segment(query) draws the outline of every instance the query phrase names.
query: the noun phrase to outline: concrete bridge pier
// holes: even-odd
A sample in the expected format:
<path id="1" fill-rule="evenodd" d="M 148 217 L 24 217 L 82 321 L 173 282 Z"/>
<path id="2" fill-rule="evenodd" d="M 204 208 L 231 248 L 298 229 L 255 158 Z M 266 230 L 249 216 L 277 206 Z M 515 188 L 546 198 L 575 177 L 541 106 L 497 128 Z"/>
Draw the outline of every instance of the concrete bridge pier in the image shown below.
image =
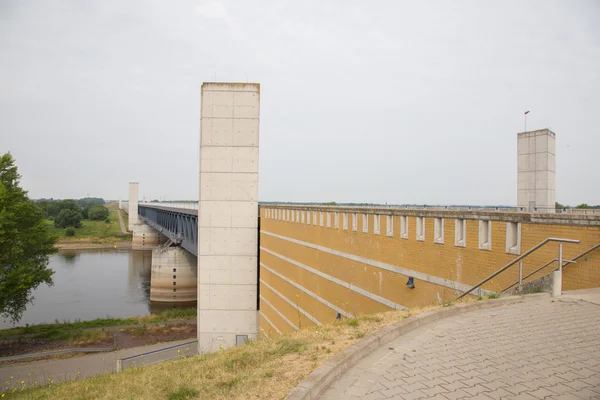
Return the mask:
<path id="1" fill-rule="evenodd" d="M 151 278 L 150 300 L 153 302 L 191 302 L 197 300 L 197 257 L 180 247 L 174 246 L 175 247 L 157 248 L 152 251 Z"/>
<path id="2" fill-rule="evenodd" d="M 145 223 L 140 222 L 132 226 L 133 230 L 132 245 L 132 250 L 147 250 L 152 249 L 167 241 L 166 237 Z"/>

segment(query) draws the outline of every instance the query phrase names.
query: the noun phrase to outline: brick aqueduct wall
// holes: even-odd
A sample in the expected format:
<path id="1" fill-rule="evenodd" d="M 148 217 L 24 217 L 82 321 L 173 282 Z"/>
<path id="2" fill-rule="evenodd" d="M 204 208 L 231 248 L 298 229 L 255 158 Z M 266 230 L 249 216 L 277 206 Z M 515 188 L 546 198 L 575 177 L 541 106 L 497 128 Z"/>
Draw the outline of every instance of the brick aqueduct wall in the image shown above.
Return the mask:
<path id="1" fill-rule="evenodd" d="M 600 242 L 600 215 L 544 214 L 470 211 L 454 211 L 324 206 L 263 205 L 260 210 L 260 267 L 259 276 L 260 326 L 262 334 L 267 335 L 332 322 L 339 314 L 349 316 L 450 300 L 548 237 L 554 237 L 580 240 L 581 244 L 564 244 L 564 258 L 570 259 Z M 563 291 L 600 286 L 600 247 L 564 269 Z M 523 260 L 524 276 L 558 256 L 558 244 L 551 242 Z M 496 292 L 502 290 L 518 279 L 518 264 L 483 286 L 485 290 Z M 556 267 L 556 262 L 537 275 L 531 279 L 547 274 Z M 409 276 L 414 277 L 414 290 L 405 286 Z"/>

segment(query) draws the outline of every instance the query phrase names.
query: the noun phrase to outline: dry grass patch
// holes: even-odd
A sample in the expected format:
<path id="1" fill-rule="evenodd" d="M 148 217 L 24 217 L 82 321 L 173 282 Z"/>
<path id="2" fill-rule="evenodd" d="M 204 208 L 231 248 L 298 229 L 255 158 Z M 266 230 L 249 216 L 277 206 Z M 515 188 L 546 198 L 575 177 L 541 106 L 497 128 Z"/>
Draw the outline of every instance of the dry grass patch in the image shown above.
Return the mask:
<path id="1" fill-rule="evenodd" d="M 314 327 L 290 334 L 252 341 L 243 346 L 236 347 L 210 354 L 187 358 L 141 368 L 130 369 L 118 374 L 108 374 L 72 382 L 7 394 L 6 398 L 27 399 L 153 399 L 178 398 L 218 399 L 281 399 L 316 368 L 360 339 L 386 326 L 412 316 L 441 306 L 431 306 L 402 311 L 397 311 L 361 316 L 354 319 L 338 321 L 318 328 Z"/>

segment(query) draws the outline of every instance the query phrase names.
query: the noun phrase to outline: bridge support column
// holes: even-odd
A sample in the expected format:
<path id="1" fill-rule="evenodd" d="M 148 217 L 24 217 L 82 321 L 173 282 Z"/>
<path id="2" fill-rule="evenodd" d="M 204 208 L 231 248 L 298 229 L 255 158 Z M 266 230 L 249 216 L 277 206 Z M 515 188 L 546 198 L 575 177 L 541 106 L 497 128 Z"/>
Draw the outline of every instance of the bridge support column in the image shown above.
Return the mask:
<path id="1" fill-rule="evenodd" d="M 133 225 L 132 249 L 137 250 L 152 249 L 166 241 L 166 237 L 148 225 L 139 221 L 137 224 Z"/>
<path id="2" fill-rule="evenodd" d="M 138 213 L 138 188 L 139 182 L 129 182 L 129 192 L 128 215 L 128 231 L 134 231 L 134 226 L 140 223 Z"/>
<path id="3" fill-rule="evenodd" d="M 230 83 L 203 83 L 202 88 L 201 113 L 200 181 L 198 220 L 198 346 L 200 352 L 214 351 L 244 343 L 246 339 L 256 338 L 258 334 L 257 285 L 258 225 L 258 158 L 260 85 L 256 84 Z"/>
<path id="4" fill-rule="evenodd" d="M 187 302 L 196 301 L 197 297 L 197 259 L 196 257 L 180 247 L 155 248 L 152 253 L 150 300 L 154 302 Z"/>

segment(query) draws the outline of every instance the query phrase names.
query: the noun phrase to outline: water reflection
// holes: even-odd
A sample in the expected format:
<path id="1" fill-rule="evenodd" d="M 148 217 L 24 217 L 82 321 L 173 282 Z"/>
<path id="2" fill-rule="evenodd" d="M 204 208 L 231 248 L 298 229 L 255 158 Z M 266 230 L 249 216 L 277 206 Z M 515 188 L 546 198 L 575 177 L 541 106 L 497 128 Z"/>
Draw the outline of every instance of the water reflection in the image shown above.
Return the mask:
<path id="1" fill-rule="evenodd" d="M 34 300 L 28 307 L 18 325 L 71 320 L 87 320 L 109 316 L 114 317 L 124 317 L 149 314 L 166 308 L 196 306 L 192 303 L 168 305 L 151 303 L 150 298 L 151 251 L 109 249 L 111 250 L 92 250 L 62 251 L 50 257 L 50 268 L 56 272 L 53 276 L 54 286 L 41 285 L 33 292 Z M 0 329 L 13 326 L 6 321 L 0 320 Z"/>

